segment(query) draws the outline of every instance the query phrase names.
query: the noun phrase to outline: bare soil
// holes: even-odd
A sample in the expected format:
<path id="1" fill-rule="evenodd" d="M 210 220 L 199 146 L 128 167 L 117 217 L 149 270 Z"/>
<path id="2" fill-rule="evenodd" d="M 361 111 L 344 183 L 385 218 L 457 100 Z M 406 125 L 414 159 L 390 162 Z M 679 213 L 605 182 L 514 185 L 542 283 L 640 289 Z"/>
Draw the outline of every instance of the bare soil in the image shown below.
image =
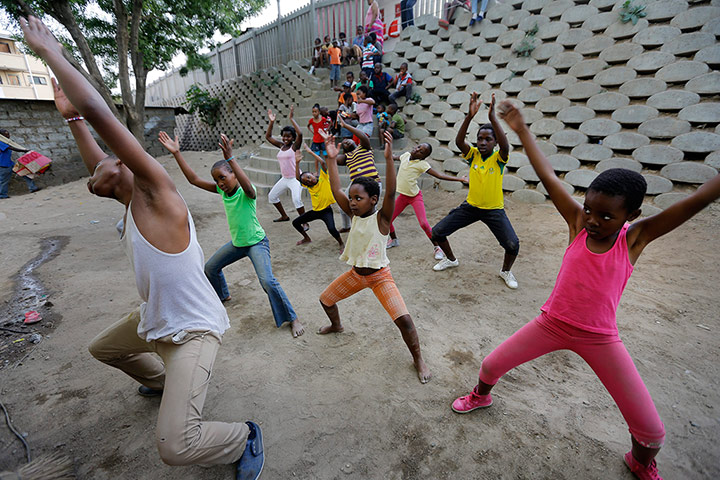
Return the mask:
<path id="1" fill-rule="evenodd" d="M 330 282 L 349 267 L 338 261 L 336 244 L 319 221 L 311 224 L 312 244 L 295 246 L 300 237 L 288 223 L 274 224 L 275 210 L 261 197 L 257 214 L 271 241 L 274 271 L 309 332 L 294 340 L 288 328 L 276 329 L 265 296 L 247 259 L 225 269 L 233 299 L 227 306 L 232 326 L 223 339 L 203 415 L 210 420 L 254 420 L 263 426 L 267 459 L 263 479 L 631 479 L 621 457 L 629 448 L 629 433 L 616 406 L 588 366 L 572 352 L 556 352 L 511 371 L 495 389 L 493 408 L 461 416 L 450 411 L 451 400 L 473 388 L 482 357 L 537 314 L 552 288 L 567 241 L 567 227 L 551 204 L 529 205 L 506 201 L 506 208 L 521 241 L 521 251 L 514 270 L 521 288 L 509 291 L 498 276 L 503 251 L 482 223 L 460 230 L 450 239 L 461 266 L 444 272 L 433 272 L 432 249 L 409 208 L 395 223 L 401 246 L 389 251 L 392 271 L 416 324 L 426 361 L 435 376 L 429 384 L 421 386 L 397 329 L 369 290 L 339 303 L 346 333 L 321 337 L 313 332 L 327 323 L 317 297 Z M 5 316 L 0 322 L 17 321 L 22 312 L 13 306 L 17 275 L 26 263 L 40 254 L 42 238 L 68 237 L 61 253 L 35 270 L 48 295 L 51 328 L 42 323 L 22 331 L 41 331 L 44 340 L 30 348 L 21 334 L 0 331 L 0 400 L 8 407 L 15 427 L 26 433 L 35 456 L 60 450 L 73 458 L 81 479 L 233 479 L 232 467 L 168 467 L 160 461 L 153 438 L 158 400 L 139 397 L 132 379 L 94 360 L 86 349 L 92 337 L 139 303 L 132 273 L 114 227 L 124 210 L 116 202 L 90 197 L 82 180 L 0 202 L 1 259 L 0 298 Z M 670 479 L 720 478 L 720 380 L 717 357 L 720 346 L 720 206 L 716 203 L 685 225 L 649 247 L 638 262 L 617 314 L 621 335 L 651 393 L 667 429 L 666 445 L 657 457 L 661 474 Z M 192 211 L 206 258 L 229 239 L 223 207 L 218 197 L 189 186 L 168 156 L 163 159 Z M 424 196 L 432 225 L 463 200 L 465 192 L 429 191 Z M 0 470 L 13 470 L 23 463 L 23 447 L 4 425 L 0 430 Z M 219 157 L 217 153 L 188 152 L 188 161 L 203 172 Z"/>

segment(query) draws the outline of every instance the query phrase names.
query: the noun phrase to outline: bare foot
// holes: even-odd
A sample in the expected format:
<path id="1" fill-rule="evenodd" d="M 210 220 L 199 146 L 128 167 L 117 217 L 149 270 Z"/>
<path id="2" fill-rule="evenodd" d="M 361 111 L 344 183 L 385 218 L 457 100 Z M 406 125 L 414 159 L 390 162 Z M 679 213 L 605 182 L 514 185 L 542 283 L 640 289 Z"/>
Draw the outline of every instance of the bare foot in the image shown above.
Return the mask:
<path id="1" fill-rule="evenodd" d="M 424 384 L 428 383 L 432 376 L 431 372 L 422 359 L 417 360 L 419 361 L 414 362 L 415 367 L 418 373 L 418 377 L 421 383 Z"/>
<path id="2" fill-rule="evenodd" d="M 291 324 L 291 328 L 293 337 L 295 338 L 300 336 L 303 335 L 304 331 L 304 327 L 300 322 L 300 321 L 296 319 Z"/>
<path id="3" fill-rule="evenodd" d="M 350 228 L 342 228 L 337 231 L 340 233 L 346 233 L 350 231 Z"/>
<path id="4" fill-rule="evenodd" d="M 323 334 L 334 333 L 342 333 L 344 330 L 344 326 L 343 328 L 340 324 L 339 326 L 330 325 L 328 326 L 322 327 L 318 330 L 318 334 L 325 335 Z"/>
<path id="5" fill-rule="evenodd" d="M 280 217 L 276 219 L 273 220 L 274 223 L 281 222 L 289 221 L 290 220 L 289 217 L 285 216 L 286 217 Z"/>
<path id="6" fill-rule="evenodd" d="M 341 243 L 340 245 L 339 243 L 339 252 L 342 254 L 344 250 L 345 246 L 345 245 Z"/>
<path id="7" fill-rule="evenodd" d="M 227 298 L 221 300 L 222 303 L 225 303 L 231 300 L 231 296 L 230 296 L 226 297 Z"/>
<path id="8" fill-rule="evenodd" d="M 300 240 L 297 243 L 296 241 L 296 245 L 300 245 L 308 243 L 311 243 L 311 239 L 309 238 L 304 239 Z"/>

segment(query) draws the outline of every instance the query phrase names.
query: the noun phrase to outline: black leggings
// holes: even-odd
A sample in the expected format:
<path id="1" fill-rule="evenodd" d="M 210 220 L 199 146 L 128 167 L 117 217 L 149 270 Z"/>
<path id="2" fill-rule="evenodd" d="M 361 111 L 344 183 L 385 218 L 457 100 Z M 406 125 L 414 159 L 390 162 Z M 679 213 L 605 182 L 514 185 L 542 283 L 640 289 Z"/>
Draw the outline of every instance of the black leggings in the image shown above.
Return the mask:
<path id="1" fill-rule="evenodd" d="M 299 216 L 292 221 L 293 226 L 300 234 L 304 233 L 302 226 L 303 223 L 307 223 L 311 221 L 319 219 L 324 222 L 329 232 L 336 240 L 340 241 L 341 239 L 340 235 L 335 226 L 333 211 L 331 206 L 330 206 L 320 211 L 310 210 Z"/>

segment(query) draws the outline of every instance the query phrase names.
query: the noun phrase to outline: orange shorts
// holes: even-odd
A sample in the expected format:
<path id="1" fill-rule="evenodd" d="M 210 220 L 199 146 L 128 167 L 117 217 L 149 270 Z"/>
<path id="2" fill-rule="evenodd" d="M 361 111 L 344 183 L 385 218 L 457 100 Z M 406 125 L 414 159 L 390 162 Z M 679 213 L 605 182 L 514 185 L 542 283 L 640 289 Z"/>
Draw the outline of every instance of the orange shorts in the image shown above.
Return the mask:
<path id="1" fill-rule="evenodd" d="M 347 272 L 341 275 L 336 279 L 324 290 L 320 296 L 321 303 L 326 306 L 333 306 L 339 301 L 349 297 L 366 288 L 370 288 L 388 313 L 393 321 L 402 316 L 409 314 L 408 310 L 391 274 L 389 267 L 385 267 L 374 273 L 366 276 L 360 275 L 352 268 Z"/>

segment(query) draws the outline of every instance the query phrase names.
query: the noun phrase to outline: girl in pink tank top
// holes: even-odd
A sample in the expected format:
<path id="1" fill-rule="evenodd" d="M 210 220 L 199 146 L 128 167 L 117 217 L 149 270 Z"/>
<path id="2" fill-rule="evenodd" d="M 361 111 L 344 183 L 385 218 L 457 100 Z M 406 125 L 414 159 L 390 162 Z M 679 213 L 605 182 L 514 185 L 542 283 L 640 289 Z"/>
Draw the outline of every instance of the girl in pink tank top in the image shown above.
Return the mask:
<path id="1" fill-rule="evenodd" d="M 615 315 L 620 298 L 638 257 L 648 243 L 678 227 L 720 196 L 720 175 L 716 176 L 692 194 L 658 214 L 628 224 L 640 216 L 642 202 L 647 188 L 645 178 L 638 173 L 623 169 L 610 169 L 598 175 L 588 188 L 583 205 L 578 204 L 555 175 L 553 168 L 538 148 L 519 111 L 506 100 L 499 107 L 501 116 L 518 135 L 534 169 L 569 228 L 570 240 L 552 293 L 541 309 L 541 314 L 519 330 L 487 356 L 482 362 L 478 383 L 470 394 L 456 399 L 451 408 L 458 413 L 465 413 L 492 405 L 491 390 L 504 374 L 519 365 L 556 350 L 571 350 L 581 356 L 592 368 L 614 399 L 629 427 L 632 448 L 623 458 L 634 475 L 642 479 L 661 479 L 654 459 L 664 440 L 665 431 L 652 399 L 633 362 L 618 335 Z"/>
<path id="2" fill-rule="evenodd" d="M 272 222 L 282 222 L 290 220 L 284 209 L 279 196 L 289 189 L 291 193 L 293 203 L 299 215 L 305 214 L 304 204 L 301 197 L 302 189 L 300 182 L 295 178 L 295 154 L 302 147 L 302 133 L 294 118 L 294 106 L 291 106 L 289 116 L 292 126 L 286 126 L 281 129 L 281 139 L 273 138 L 272 133 L 276 116 L 272 111 L 268 110 L 269 123 L 265 137 L 270 144 L 280 149 L 277 155 L 277 160 L 280 165 L 281 177 L 272 188 L 268 195 L 269 202 L 274 205 L 281 216 Z M 303 223 L 303 228 L 307 231 L 308 225 Z"/>

